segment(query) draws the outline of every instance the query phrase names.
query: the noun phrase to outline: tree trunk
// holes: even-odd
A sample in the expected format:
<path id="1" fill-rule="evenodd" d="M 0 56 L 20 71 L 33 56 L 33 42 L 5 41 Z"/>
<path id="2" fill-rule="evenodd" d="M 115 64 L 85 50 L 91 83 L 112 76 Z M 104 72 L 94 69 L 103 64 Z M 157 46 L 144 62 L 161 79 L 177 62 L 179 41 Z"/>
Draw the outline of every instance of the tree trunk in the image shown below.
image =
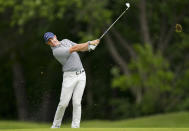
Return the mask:
<path id="1" fill-rule="evenodd" d="M 110 54 L 111 54 L 113 58 L 121 68 L 121 69 L 124 73 L 126 75 L 130 74 L 129 73 L 129 72 L 126 61 L 123 60 L 117 51 L 115 47 L 111 38 L 107 35 L 105 38 L 106 42 L 106 44 L 110 52 Z"/>
<path id="2" fill-rule="evenodd" d="M 25 81 L 22 68 L 20 64 L 16 58 L 16 57 L 15 53 L 12 53 L 11 58 L 13 62 L 12 68 L 13 74 L 13 84 L 14 92 L 16 99 L 16 103 L 18 114 L 18 119 L 21 120 L 28 120 L 28 104 L 26 91 L 25 86 Z"/>
<path id="3" fill-rule="evenodd" d="M 140 20 L 141 32 L 144 43 L 151 44 L 151 40 L 149 30 L 147 18 L 146 13 L 146 0 L 140 0 L 139 5 L 140 12 L 139 15 Z"/>
<path id="4" fill-rule="evenodd" d="M 136 104 L 140 104 L 142 101 L 142 91 L 141 87 L 137 87 L 136 90 L 136 102 L 135 100 Z"/>
<path id="5" fill-rule="evenodd" d="M 88 62 L 86 69 L 88 73 L 87 74 L 87 83 L 86 83 L 88 88 L 86 90 L 87 94 L 86 92 L 87 98 L 87 104 L 90 106 L 92 106 L 94 102 L 93 101 L 93 93 L 91 88 L 93 87 L 93 80 L 91 74 L 92 74 L 91 71 L 90 66 L 91 68 L 90 61 L 89 59 Z"/>
<path id="6" fill-rule="evenodd" d="M 125 51 L 129 53 L 130 56 L 134 59 L 136 59 L 136 54 L 132 47 L 127 43 L 118 31 L 115 31 L 117 30 L 113 28 L 112 31 L 112 32 L 118 40 L 119 42 L 125 50 Z"/>
<path id="7" fill-rule="evenodd" d="M 51 120 L 52 116 L 51 109 L 53 107 L 52 102 L 52 98 L 53 100 L 52 96 L 52 92 L 48 90 L 49 91 L 45 91 L 42 97 L 42 102 L 40 107 L 39 108 L 39 112 L 35 114 L 37 114 L 39 115 L 35 117 L 40 121 L 46 121 L 46 122 Z M 54 112 L 53 113 L 54 115 Z M 38 118 L 39 117 L 41 118 Z"/>
<path id="8" fill-rule="evenodd" d="M 109 50 L 111 55 L 112 55 L 114 59 L 118 64 L 121 68 L 124 73 L 124 75 L 130 75 L 129 69 L 128 69 L 126 61 L 122 59 L 118 52 L 117 51 L 114 45 L 113 44 L 113 40 L 107 35 L 105 38 L 107 46 Z M 134 86 L 130 88 L 131 91 L 135 97 L 137 105 L 138 104 L 140 104 L 142 100 L 142 89 L 138 87 L 134 87 Z M 136 55 L 132 54 L 135 56 L 133 56 L 136 60 Z"/>

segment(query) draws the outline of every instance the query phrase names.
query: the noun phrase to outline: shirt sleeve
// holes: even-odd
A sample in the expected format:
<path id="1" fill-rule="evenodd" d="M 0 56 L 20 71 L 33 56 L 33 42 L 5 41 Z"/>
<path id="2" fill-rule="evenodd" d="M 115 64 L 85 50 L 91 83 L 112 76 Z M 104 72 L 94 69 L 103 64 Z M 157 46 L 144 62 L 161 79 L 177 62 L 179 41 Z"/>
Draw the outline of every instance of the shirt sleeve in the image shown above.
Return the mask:
<path id="1" fill-rule="evenodd" d="M 60 47 L 55 49 L 54 48 L 53 55 L 56 57 L 66 59 L 70 56 L 69 47 Z"/>
<path id="2" fill-rule="evenodd" d="M 76 43 L 67 39 L 65 40 L 73 46 L 77 44 Z"/>

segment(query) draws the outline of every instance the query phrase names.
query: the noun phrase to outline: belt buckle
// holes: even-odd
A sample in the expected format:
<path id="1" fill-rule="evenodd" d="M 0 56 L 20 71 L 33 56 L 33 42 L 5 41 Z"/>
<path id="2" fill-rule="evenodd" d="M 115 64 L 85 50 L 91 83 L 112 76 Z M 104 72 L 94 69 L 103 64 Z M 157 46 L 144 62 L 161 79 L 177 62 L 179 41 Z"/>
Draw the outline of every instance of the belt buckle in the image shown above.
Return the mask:
<path id="1" fill-rule="evenodd" d="M 77 75 L 82 74 L 80 73 L 84 72 L 84 70 L 79 70 L 81 71 L 77 71 L 76 74 Z"/>
<path id="2" fill-rule="evenodd" d="M 77 75 L 81 74 L 81 71 L 77 71 L 76 74 Z"/>

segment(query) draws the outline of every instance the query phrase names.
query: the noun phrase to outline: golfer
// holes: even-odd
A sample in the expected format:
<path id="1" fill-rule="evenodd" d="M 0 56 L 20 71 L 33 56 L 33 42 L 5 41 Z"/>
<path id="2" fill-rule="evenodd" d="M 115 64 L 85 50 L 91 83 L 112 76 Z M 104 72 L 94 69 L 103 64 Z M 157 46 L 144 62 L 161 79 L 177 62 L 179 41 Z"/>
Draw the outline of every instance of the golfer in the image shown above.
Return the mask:
<path id="1" fill-rule="evenodd" d="M 65 110 L 68 105 L 71 98 L 72 98 L 73 108 L 72 124 L 71 125 L 72 128 L 79 128 L 80 126 L 81 112 L 81 102 L 86 83 L 86 78 L 85 71 L 82 64 L 79 56 L 77 52 L 80 51 L 89 51 L 94 50 L 99 43 L 101 41 L 97 40 L 89 41 L 85 43 L 77 44 L 67 39 L 63 39 L 62 41 L 58 41 L 57 37 L 52 32 L 48 32 L 44 34 L 44 39 L 47 44 L 51 47 L 54 57 L 62 64 L 63 76 L 62 88 L 61 93 L 60 99 L 55 115 L 52 127 L 50 128 L 60 128 L 62 120 Z"/>

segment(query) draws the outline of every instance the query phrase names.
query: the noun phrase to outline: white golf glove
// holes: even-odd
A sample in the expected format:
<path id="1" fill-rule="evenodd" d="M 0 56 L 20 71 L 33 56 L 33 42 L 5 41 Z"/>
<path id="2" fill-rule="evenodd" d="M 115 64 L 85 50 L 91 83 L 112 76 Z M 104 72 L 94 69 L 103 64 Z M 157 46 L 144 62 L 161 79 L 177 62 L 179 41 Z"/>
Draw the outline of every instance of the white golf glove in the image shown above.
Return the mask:
<path id="1" fill-rule="evenodd" d="M 92 42 L 88 41 L 88 49 L 89 53 L 91 50 L 95 50 L 95 49 L 97 45 L 92 44 L 90 43 Z"/>

